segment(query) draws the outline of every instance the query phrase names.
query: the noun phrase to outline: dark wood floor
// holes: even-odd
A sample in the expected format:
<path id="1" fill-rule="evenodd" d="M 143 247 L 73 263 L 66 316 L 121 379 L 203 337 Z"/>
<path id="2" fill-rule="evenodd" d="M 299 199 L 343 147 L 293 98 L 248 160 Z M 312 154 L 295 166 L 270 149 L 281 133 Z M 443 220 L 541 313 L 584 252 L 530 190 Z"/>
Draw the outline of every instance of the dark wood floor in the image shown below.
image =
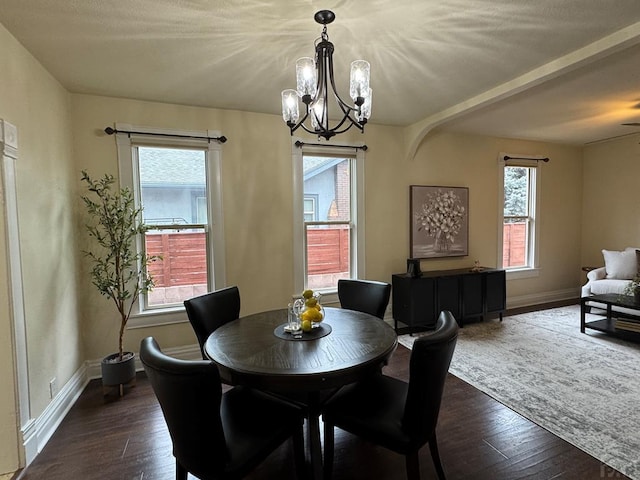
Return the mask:
<path id="1" fill-rule="evenodd" d="M 46 446 L 31 465 L 18 476 L 19 480 L 106 479 L 138 480 L 175 478 L 175 464 L 171 452 L 171 444 L 160 409 L 144 374 L 139 374 L 137 385 L 129 390 L 123 398 L 109 397 L 105 401 L 99 381 L 92 381 Z M 490 480 L 539 479 L 577 479 L 628 478 L 603 465 L 597 460 L 555 436 L 450 374 L 447 381 L 437 432 L 441 457 L 448 479 Z M 392 480 L 405 478 L 404 459 L 396 454 L 363 442 L 347 433 L 336 429 L 335 479 L 361 479 Z M 250 475 L 249 479 L 294 479 L 291 444 L 287 442 Z M 386 374 L 407 380 L 410 351 L 400 345 L 385 370 Z M 436 478 L 428 448 L 423 448 L 420 456 L 422 480 Z"/>

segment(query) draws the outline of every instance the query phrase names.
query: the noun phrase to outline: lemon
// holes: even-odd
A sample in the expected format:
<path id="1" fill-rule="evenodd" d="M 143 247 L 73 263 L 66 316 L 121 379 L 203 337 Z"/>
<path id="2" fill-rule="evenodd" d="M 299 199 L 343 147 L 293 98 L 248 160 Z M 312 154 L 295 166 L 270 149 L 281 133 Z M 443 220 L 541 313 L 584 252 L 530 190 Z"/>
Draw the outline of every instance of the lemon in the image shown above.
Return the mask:
<path id="1" fill-rule="evenodd" d="M 312 298 L 307 299 L 305 303 L 307 307 L 316 307 L 317 305 L 317 299 L 312 297 Z"/>
<path id="2" fill-rule="evenodd" d="M 306 299 L 310 299 L 313 295 L 313 291 L 309 289 L 303 291 L 302 296 Z"/>
<path id="3" fill-rule="evenodd" d="M 302 330 L 305 332 L 309 332 L 311 329 L 311 321 L 307 320 L 303 320 L 301 323 L 302 327 Z"/>

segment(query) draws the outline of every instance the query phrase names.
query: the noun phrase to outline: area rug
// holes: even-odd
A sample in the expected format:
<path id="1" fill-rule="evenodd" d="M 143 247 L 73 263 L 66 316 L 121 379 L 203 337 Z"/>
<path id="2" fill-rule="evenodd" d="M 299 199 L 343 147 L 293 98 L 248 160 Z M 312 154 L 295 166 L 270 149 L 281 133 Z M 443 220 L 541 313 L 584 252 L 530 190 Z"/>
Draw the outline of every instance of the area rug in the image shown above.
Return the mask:
<path id="1" fill-rule="evenodd" d="M 640 480 L 640 344 L 622 341 L 596 332 L 580 333 L 580 307 L 575 305 L 505 317 L 503 322 L 495 320 L 467 324 L 461 330 L 449 372 L 489 395 L 513 410 L 606 464 L 635 480 Z M 416 336 L 403 335 L 398 338 L 402 345 L 411 348 Z"/>

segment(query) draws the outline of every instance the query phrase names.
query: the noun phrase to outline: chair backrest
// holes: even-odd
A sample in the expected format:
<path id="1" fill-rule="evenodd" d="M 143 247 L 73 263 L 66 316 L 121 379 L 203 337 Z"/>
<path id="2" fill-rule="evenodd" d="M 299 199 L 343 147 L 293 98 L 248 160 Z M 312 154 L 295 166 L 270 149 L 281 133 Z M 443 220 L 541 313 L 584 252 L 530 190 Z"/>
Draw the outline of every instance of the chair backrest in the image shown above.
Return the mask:
<path id="1" fill-rule="evenodd" d="M 156 341 L 151 336 L 142 340 L 140 347 L 140 359 L 161 407 L 173 444 L 173 453 L 178 462 L 190 472 L 198 476 L 210 471 L 222 471 L 229 458 L 220 415 L 222 392 L 218 368 L 210 361 L 189 361 L 176 359 L 163 354 Z"/>
<path id="2" fill-rule="evenodd" d="M 185 300 L 184 303 L 189 320 L 196 335 L 199 343 L 203 359 L 207 359 L 204 353 L 204 345 L 207 339 L 212 332 L 221 326 L 240 317 L 240 296 L 238 288 L 234 286 L 222 289 L 200 296 Z"/>
<path id="3" fill-rule="evenodd" d="M 345 279 L 340 279 L 338 282 L 338 295 L 342 308 L 368 313 L 377 317 L 383 319 L 389 301 L 391 290 L 391 286 L 389 283 L 365 280 Z"/>
<path id="4" fill-rule="evenodd" d="M 448 311 L 442 311 L 438 319 L 434 332 L 417 338 L 413 344 L 410 361 L 409 384 L 402 425 L 404 430 L 411 436 L 418 445 L 426 443 L 432 435 L 435 430 L 439 413 L 445 382 L 457 340 L 458 330 L 458 325 L 453 315 Z"/>

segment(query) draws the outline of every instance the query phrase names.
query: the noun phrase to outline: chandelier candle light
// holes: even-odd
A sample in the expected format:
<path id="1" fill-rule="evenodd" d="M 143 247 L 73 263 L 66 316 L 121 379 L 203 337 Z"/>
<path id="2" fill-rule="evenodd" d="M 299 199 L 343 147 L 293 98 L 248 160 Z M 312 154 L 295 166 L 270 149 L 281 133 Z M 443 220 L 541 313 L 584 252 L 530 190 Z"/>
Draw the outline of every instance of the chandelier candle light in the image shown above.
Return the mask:
<path id="1" fill-rule="evenodd" d="M 284 120 L 290 128 L 291 134 L 299 128 L 329 140 L 332 136 L 345 132 L 355 125 L 362 133 L 371 113 L 372 90 L 369 85 L 370 75 L 370 64 L 362 59 L 351 62 L 350 85 L 350 95 L 354 103 L 353 107 L 343 101 L 337 92 L 334 81 L 333 60 L 334 45 L 328 40 L 327 25 L 335 20 L 335 14 L 327 9 L 316 13 L 314 18 L 317 23 L 324 25 L 321 36 L 315 46 L 316 58 L 304 57 L 296 61 L 297 90 L 287 89 L 282 92 L 282 110 Z M 342 119 L 330 129 L 329 123 L 329 86 L 331 87 L 335 101 L 342 112 Z M 300 116 L 298 98 L 306 105 L 306 113 L 298 122 Z M 310 126 L 304 123 L 310 118 Z"/>

